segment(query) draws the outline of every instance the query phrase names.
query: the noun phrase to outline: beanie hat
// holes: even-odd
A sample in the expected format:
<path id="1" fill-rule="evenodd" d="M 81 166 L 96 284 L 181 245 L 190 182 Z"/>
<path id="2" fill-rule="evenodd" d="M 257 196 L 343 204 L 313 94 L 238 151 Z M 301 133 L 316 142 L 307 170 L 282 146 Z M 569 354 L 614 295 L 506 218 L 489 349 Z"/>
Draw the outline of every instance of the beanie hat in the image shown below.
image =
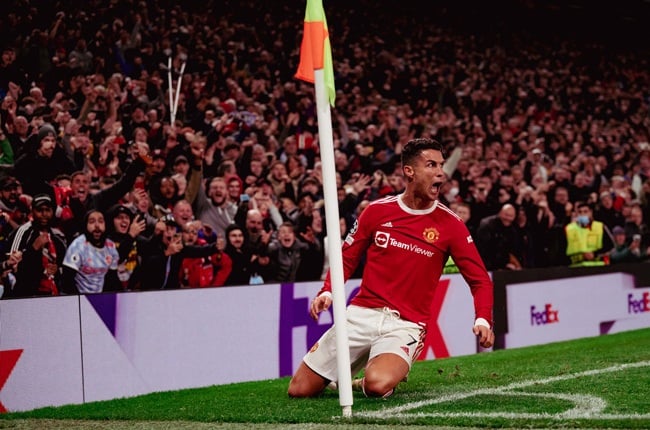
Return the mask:
<path id="1" fill-rule="evenodd" d="M 52 137 L 56 138 L 56 132 L 53 126 L 48 123 L 44 123 L 39 129 L 38 134 L 38 142 L 40 142 L 45 138 L 51 135 Z"/>

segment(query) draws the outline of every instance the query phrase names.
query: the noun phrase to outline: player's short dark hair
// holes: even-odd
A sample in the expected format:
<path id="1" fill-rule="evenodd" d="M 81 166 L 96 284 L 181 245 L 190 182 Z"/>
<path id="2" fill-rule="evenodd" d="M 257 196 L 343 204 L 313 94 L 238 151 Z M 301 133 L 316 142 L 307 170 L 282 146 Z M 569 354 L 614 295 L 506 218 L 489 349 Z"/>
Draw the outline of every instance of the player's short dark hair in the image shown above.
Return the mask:
<path id="1" fill-rule="evenodd" d="M 444 159 L 445 155 L 442 144 L 436 140 L 428 138 L 417 138 L 409 141 L 402 150 L 401 159 L 402 157 L 402 166 L 412 164 L 413 160 L 425 150 L 430 149 L 440 151 Z"/>

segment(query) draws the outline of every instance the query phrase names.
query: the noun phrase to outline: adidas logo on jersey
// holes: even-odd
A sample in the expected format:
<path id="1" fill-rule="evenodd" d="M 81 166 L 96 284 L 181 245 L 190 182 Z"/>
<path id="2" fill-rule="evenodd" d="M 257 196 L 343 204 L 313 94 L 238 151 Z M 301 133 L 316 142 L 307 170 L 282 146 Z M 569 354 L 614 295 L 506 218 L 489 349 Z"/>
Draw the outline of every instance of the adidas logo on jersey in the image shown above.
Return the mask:
<path id="1" fill-rule="evenodd" d="M 393 227 L 392 222 L 390 221 L 387 222 L 381 225 L 381 227 Z"/>

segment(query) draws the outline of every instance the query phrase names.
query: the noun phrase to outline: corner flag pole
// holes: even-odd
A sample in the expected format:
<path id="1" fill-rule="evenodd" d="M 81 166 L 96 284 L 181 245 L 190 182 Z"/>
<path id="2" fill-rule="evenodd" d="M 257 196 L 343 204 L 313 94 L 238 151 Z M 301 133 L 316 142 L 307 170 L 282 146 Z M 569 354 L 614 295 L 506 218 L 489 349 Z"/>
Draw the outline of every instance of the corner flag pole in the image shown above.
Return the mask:
<path id="1" fill-rule="evenodd" d="M 332 288 L 332 300 L 337 348 L 337 359 L 339 402 L 342 408 L 342 415 L 349 418 L 352 413 L 351 407 L 353 403 L 352 390 L 352 381 L 347 328 L 346 305 L 342 256 L 337 192 L 330 106 L 327 101 L 323 69 L 314 70 L 317 107 L 317 116 L 321 158 L 323 174 L 323 183 L 325 207 L 326 227 L 328 242 L 328 256 L 330 264 L 330 276 Z"/>
<path id="2" fill-rule="evenodd" d="M 300 52 L 300 62 L 296 78 L 315 84 L 315 92 L 318 128 L 323 176 L 323 186 L 325 207 L 326 229 L 328 240 L 328 254 L 330 265 L 330 278 L 332 289 L 332 303 L 334 315 L 334 326 L 336 338 L 339 400 L 343 417 L 351 417 L 353 400 L 349 349 L 347 327 L 346 306 L 340 232 L 333 138 L 330 105 L 334 106 L 335 94 L 332 58 L 328 30 L 322 0 L 307 0 L 303 36 Z"/>

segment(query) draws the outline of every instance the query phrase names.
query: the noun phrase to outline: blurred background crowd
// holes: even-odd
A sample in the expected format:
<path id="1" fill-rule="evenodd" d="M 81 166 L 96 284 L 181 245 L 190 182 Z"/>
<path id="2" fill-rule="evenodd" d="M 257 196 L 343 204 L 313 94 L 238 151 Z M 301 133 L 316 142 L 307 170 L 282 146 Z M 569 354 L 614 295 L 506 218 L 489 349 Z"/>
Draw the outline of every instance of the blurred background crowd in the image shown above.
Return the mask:
<path id="1" fill-rule="evenodd" d="M 313 86 L 295 79 L 305 4 L 224 0 L 182 4 L 168 1 L 92 0 L 81 4 L 59 1 L 5 1 L 0 19 L 0 211 L 0 242 L 5 297 L 129 290 L 257 284 L 322 279 L 328 268 L 318 135 Z M 324 1 L 332 43 L 337 94 L 333 122 L 341 236 L 345 235 L 370 201 L 404 190 L 399 158 L 403 144 L 415 137 L 434 137 L 446 146 L 448 182 L 441 189 L 441 200 L 465 221 L 489 270 L 646 262 L 650 245 L 650 140 L 648 47 L 643 44 L 643 22 L 650 7 L 639 1 L 622 1 L 614 11 L 584 2 L 507 1 L 497 5 L 471 6 L 463 2 L 403 3 L 398 11 L 380 1 Z"/>

